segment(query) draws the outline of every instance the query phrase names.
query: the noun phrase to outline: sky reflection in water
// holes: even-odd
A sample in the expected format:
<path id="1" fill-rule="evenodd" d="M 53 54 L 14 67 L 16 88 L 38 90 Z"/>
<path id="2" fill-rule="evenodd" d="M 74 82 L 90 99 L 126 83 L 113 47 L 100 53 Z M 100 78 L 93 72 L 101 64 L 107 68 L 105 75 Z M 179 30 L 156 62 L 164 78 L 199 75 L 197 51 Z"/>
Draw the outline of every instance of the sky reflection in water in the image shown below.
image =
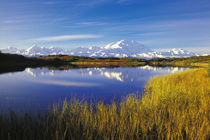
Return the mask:
<path id="1" fill-rule="evenodd" d="M 28 68 L 22 72 L 8 73 L 0 75 L 0 112 L 8 111 L 8 108 L 11 108 L 15 110 L 22 110 L 33 111 L 37 110 L 38 107 L 41 112 L 45 110 L 54 103 L 61 101 L 66 98 L 69 99 L 72 97 L 74 97 L 85 100 L 91 100 L 95 101 L 102 100 L 106 103 L 109 103 L 114 100 L 119 101 L 122 97 L 127 95 L 131 93 L 137 93 L 141 94 L 144 90 L 145 82 L 152 77 L 157 75 L 161 75 L 169 73 L 173 73 L 181 71 L 186 70 L 186 68 L 169 67 L 158 67 L 142 66 L 144 67 L 120 68 L 88 68 L 84 69 L 58 70 L 50 70 L 46 68 L 40 69 L 41 68 L 34 69 Z"/>

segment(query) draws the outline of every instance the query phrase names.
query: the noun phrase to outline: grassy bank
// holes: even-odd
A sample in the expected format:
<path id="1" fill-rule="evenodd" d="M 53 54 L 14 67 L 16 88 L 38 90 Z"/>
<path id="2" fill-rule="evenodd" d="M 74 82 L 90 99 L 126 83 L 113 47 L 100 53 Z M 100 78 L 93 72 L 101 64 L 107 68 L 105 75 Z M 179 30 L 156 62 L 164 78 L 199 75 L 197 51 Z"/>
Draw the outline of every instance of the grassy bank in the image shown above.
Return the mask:
<path id="1" fill-rule="evenodd" d="M 84 102 L 80 102 L 76 100 L 69 102 L 64 101 L 62 108 L 61 110 L 57 105 L 52 109 L 43 117 L 39 115 L 33 120 L 27 113 L 22 117 L 12 112 L 10 118 L 4 116 L 0 116 L 0 139 L 19 139 L 23 140 L 34 139 L 48 139 L 52 140 L 73 139 L 209 139 L 210 122 L 209 117 L 210 89 L 209 82 L 210 78 L 206 69 L 200 68 L 199 69 L 189 70 L 184 72 L 153 78 L 147 84 L 144 96 L 140 98 L 135 95 L 130 95 L 119 103 L 114 102 L 109 105 L 105 105 L 101 102 L 94 105 Z"/>
<path id="2" fill-rule="evenodd" d="M 181 58 L 157 58 L 151 59 L 147 61 L 148 65 L 155 66 L 171 66 L 175 67 L 173 66 L 180 67 L 208 67 L 210 64 L 210 55 L 206 56 L 197 56 Z"/>
<path id="3" fill-rule="evenodd" d="M 194 69 L 196 70 L 186 71 L 181 73 L 160 77 L 156 77 L 149 81 L 146 87 L 147 93 L 142 100 L 142 107 L 146 109 L 145 111 L 150 110 L 148 114 L 148 122 L 157 126 L 158 128 L 158 135 L 162 135 L 168 138 L 174 138 L 183 137 L 191 139 L 206 139 L 210 136 L 209 133 L 210 128 L 209 120 L 210 92 L 210 78 L 207 69 Z"/>
<path id="4" fill-rule="evenodd" d="M 144 65 L 159 66 L 169 66 L 188 67 L 207 67 L 209 64 L 210 60 L 210 56 L 195 56 L 191 57 L 175 58 L 156 58 L 148 60 L 144 59 L 132 58 L 124 58 L 104 57 L 97 57 L 93 58 L 89 57 L 73 56 L 63 55 L 50 55 L 52 56 L 42 57 L 35 57 L 35 59 L 42 60 L 52 60 L 50 61 L 57 60 L 67 62 L 68 64 L 72 64 L 79 67 L 112 67 L 117 66 L 115 67 L 122 66 L 140 66 Z"/>

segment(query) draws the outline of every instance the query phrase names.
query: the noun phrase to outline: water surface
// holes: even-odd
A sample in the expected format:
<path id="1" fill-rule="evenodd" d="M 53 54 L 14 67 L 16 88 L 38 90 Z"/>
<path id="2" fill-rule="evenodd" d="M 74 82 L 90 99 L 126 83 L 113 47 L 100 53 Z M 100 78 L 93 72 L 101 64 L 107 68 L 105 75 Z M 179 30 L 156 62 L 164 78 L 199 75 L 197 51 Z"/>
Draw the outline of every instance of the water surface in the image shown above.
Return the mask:
<path id="1" fill-rule="evenodd" d="M 8 111 L 9 108 L 13 109 L 17 111 L 24 110 L 34 112 L 38 107 L 40 111 L 44 111 L 53 104 L 58 102 L 64 100 L 65 98 L 69 100 L 71 97 L 75 97 L 81 99 L 89 101 L 91 100 L 95 101 L 102 100 L 106 103 L 109 103 L 114 100 L 119 101 L 122 97 L 127 95 L 131 93 L 137 93 L 142 94 L 144 90 L 145 83 L 153 76 L 160 75 L 182 71 L 187 68 L 167 67 L 159 67 L 143 66 L 141 67 L 117 68 L 91 68 L 81 69 L 59 70 L 52 70 L 45 68 L 35 68 L 37 69 L 28 68 L 21 72 L 10 73 L 0 74 L 0 111 L 3 112 Z"/>

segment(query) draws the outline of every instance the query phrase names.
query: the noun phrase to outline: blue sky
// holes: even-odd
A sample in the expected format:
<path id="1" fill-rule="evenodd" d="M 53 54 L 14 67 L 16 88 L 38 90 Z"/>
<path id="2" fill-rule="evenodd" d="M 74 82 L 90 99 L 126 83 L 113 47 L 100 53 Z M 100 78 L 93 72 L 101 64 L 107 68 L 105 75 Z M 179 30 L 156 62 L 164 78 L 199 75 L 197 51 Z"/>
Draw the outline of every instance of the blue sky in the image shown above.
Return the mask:
<path id="1" fill-rule="evenodd" d="M 135 40 L 142 43 L 147 47 L 156 49 L 165 48 L 192 48 L 193 50 L 200 49 L 205 50 L 210 48 L 210 0 L 29 0 L 0 0 L 0 48 L 11 46 L 19 48 L 26 48 L 34 44 L 41 46 L 53 46 L 71 49 L 78 47 L 88 47 L 93 45 L 102 46 L 110 42 L 122 40 Z"/>

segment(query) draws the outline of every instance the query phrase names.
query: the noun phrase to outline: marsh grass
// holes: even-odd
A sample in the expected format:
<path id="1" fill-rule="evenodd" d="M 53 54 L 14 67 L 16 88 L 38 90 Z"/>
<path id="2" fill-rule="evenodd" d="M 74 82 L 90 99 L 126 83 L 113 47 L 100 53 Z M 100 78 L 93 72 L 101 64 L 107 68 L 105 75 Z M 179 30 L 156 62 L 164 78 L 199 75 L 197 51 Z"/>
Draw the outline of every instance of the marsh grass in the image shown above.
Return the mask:
<path id="1" fill-rule="evenodd" d="M 208 72 L 207 69 L 195 69 L 179 73 L 164 76 L 154 77 L 146 84 L 144 96 L 141 98 L 136 95 L 130 95 L 122 100 L 120 103 L 114 103 L 105 105 L 103 102 L 93 103 L 82 102 L 75 99 L 69 102 L 64 101 L 61 108 L 61 110 L 58 104 L 48 111 L 44 117 L 38 114 L 33 120 L 29 114 L 26 114 L 21 116 L 11 111 L 11 117 L 0 115 L 0 138 L 5 140 L 9 139 L 13 140 L 17 139 L 24 140 L 34 139 L 45 140 L 89 139 L 141 139 L 210 139 L 209 130 L 209 117 L 210 89 Z"/>
<path id="2" fill-rule="evenodd" d="M 209 120 L 210 92 L 210 79 L 207 69 L 194 69 L 196 70 L 187 71 L 171 75 L 160 77 L 155 77 L 149 81 L 146 87 L 146 92 L 148 94 L 144 96 L 142 100 L 142 108 L 147 108 L 145 111 L 151 110 L 153 113 L 149 112 L 148 118 L 152 119 L 149 121 L 159 127 L 157 129 L 158 136 L 164 135 L 168 138 L 179 138 L 200 139 L 204 139 L 209 137 L 209 131 L 210 129 L 209 124 Z"/>

